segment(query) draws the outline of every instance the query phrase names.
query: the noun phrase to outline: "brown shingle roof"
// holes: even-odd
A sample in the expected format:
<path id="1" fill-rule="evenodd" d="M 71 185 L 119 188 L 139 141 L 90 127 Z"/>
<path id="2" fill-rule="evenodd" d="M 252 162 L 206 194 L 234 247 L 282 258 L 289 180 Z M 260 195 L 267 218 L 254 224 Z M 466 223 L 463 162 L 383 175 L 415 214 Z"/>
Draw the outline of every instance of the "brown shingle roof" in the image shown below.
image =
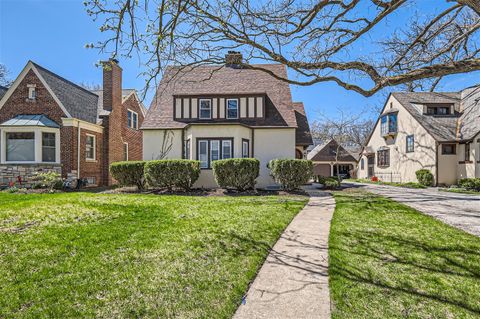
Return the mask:
<path id="1" fill-rule="evenodd" d="M 268 126 L 297 127 L 296 115 L 293 109 L 291 93 L 288 83 L 277 79 L 266 73 L 259 70 L 235 68 L 218 65 L 216 66 L 200 66 L 181 70 L 176 67 L 168 67 L 158 87 L 154 98 L 142 126 L 142 129 L 169 128 L 184 128 L 189 122 L 174 119 L 173 112 L 173 95 L 228 95 L 260 93 L 266 94 L 265 119 L 238 119 L 240 123 L 251 126 Z M 282 77 L 287 77 L 286 67 L 280 64 L 262 64 L 261 67 L 269 70 Z"/>
<path id="2" fill-rule="evenodd" d="M 292 105 L 295 113 L 297 125 L 296 132 L 296 145 L 312 145 L 313 142 L 308 121 L 306 115 L 303 103 L 301 102 L 294 102 Z"/>

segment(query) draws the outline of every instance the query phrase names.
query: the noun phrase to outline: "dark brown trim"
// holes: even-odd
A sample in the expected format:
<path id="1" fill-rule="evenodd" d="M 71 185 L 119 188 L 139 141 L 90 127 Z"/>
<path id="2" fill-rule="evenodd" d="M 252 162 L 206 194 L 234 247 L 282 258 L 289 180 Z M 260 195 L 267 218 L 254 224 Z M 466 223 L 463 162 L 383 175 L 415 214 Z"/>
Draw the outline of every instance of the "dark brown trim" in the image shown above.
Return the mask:
<path id="1" fill-rule="evenodd" d="M 257 99 L 255 96 L 254 101 L 254 118 L 257 118 L 258 117 L 257 113 L 258 115 L 257 108 Z"/>
<path id="2" fill-rule="evenodd" d="M 452 143 L 443 143 L 439 144 L 441 145 L 441 155 L 455 155 L 457 154 L 456 149 L 456 144 Z M 452 153 L 444 153 L 443 145 L 444 146 L 446 145 L 453 145 L 453 148 L 454 152 Z"/>
<path id="3" fill-rule="evenodd" d="M 252 143 L 251 147 L 252 153 L 252 158 L 254 158 L 255 154 L 254 149 L 255 133 L 255 129 L 251 129 L 251 139 Z"/>
<path id="4" fill-rule="evenodd" d="M 185 118 L 184 113 L 184 98 L 181 98 L 181 118 L 183 119 Z"/>
<path id="5" fill-rule="evenodd" d="M 230 94 L 232 93 L 212 94 L 174 94 L 173 97 L 176 98 L 184 97 L 199 98 L 214 98 L 221 97 L 238 96 L 245 97 L 249 96 L 251 97 L 256 96 L 260 97 L 261 96 L 265 96 L 268 94 L 264 93 L 253 92 L 251 93 L 238 93 Z"/>
<path id="6" fill-rule="evenodd" d="M 457 163 L 462 164 L 469 164 L 474 163 L 474 162 L 470 160 L 468 161 L 460 161 Z"/>
<path id="7" fill-rule="evenodd" d="M 249 97 L 246 97 L 246 118 L 249 118 Z"/>
<path id="8" fill-rule="evenodd" d="M 177 112 L 175 111 L 177 111 L 177 107 L 176 98 L 173 98 L 174 103 L 173 108 L 174 108 L 174 112 L 173 116 L 174 114 L 174 119 L 178 119 L 177 115 L 176 117 Z"/>
<path id="9" fill-rule="evenodd" d="M 220 98 L 217 97 L 216 110 L 216 118 L 219 119 L 220 117 Z"/>
<path id="10" fill-rule="evenodd" d="M 186 130 L 182 129 L 181 134 L 181 141 L 182 157 L 180 158 L 185 159 L 185 142 L 184 138 L 185 136 L 185 131 Z"/>
<path id="11" fill-rule="evenodd" d="M 189 98 L 189 118 L 193 118 L 192 113 L 192 98 Z"/>
<path id="12" fill-rule="evenodd" d="M 199 137 L 197 138 L 196 139 L 196 160 L 200 160 L 199 157 L 199 147 L 200 141 L 208 141 L 207 145 L 207 149 L 208 167 L 206 168 L 200 168 L 203 170 L 207 170 L 211 169 L 211 160 L 210 162 L 211 153 L 210 155 L 211 149 L 211 143 L 209 143 L 213 140 L 216 141 L 220 141 L 219 144 L 219 159 L 223 159 L 223 148 L 222 141 L 229 140 L 231 143 L 231 157 L 229 158 L 235 158 L 234 149 L 234 138 L 232 137 Z"/>

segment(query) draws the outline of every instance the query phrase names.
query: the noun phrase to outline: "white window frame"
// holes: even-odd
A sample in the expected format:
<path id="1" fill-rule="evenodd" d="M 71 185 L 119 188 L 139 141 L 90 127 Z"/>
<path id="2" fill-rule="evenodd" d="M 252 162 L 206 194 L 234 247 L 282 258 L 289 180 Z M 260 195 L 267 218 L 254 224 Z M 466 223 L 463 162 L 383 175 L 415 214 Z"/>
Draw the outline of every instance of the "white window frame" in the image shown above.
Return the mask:
<path id="1" fill-rule="evenodd" d="M 234 158 L 233 147 L 233 138 L 197 138 L 197 158 L 200 162 L 200 169 L 211 169 L 213 160 L 212 159 L 212 151 L 214 143 L 218 143 L 218 160 L 230 158 Z M 206 157 L 206 161 L 202 163 L 200 150 L 201 149 L 200 145 L 205 143 L 207 152 Z M 230 149 L 230 157 L 225 157 L 224 150 L 225 144 L 228 144 Z M 205 162 L 206 164 L 201 165 Z"/>
<path id="2" fill-rule="evenodd" d="M 127 115 L 128 127 L 133 129 L 138 130 L 138 113 L 130 109 L 127 109 Z M 132 115 L 130 121 L 128 121 L 128 113 L 132 113 Z M 135 115 L 137 119 L 135 127 L 134 125 L 134 115 Z"/>
<path id="3" fill-rule="evenodd" d="M 0 127 L 0 148 L 1 152 L 0 157 L 0 163 L 5 164 L 46 164 L 53 165 L 60 164 L 60 130 L 57 128 L 44 127 L 32 126 L 24 126 L 20 127 Z M 34 132 L 34 147 L 35 161 L 7 161 L 6 158 L 7 145 L 6 140 L 6 133 L 24 133 L 27 132 Z M 42 132 L 49 133 L 55 133 L 55 162 L 42 162 Z"/>
<path id="4" fill-rule="evenodd" d="M 86 133 L 85 148 L 85 157 L 87 161 L 96 161 L 96 137 L 95 135 Z M 89 158 L 87 154 L 87 147 L 88 137 L 93 137 L 93 158 Z"/>
<path id="5" fill-rule="evenodd" d="M 233 98 L 229 98 L 231 99 L 226 99 L 226 118 L 229 119 L 238 119 L 239 117 L 239 99 Z M 236 112 L 237 116 L 235 117 L 230 117 L 229 114 L 229 101 L 236 101 L 237 105 L 236 110 L 238 111 Z"/>
<path id="6" fill-rule="evenodd" d="M 129 144 L 126 142 L 122 143 L 124 144 L 124 159 L 125 161 L 129 161 Z M 126 148 L 126 153 L 125 152 L 125 146 Z M 125 156 L 125 154 L 126 155 L 126 159 Z"/>
<path id="7" fill-rule="evenodd" d="M 198 111 L 198 115 L 199 119 L 212 119 L 212 101 L 213 100 L 204 98 L 205 99 L 199 99 Z M 209 117 L 202 117 L 202 101 L 208 101 L 209 105 Z"/>
<path id="8" fill-rule="evenodd" d="M 203 140 L 199 140 L 198 143 L 198 159 L 200 162 L 200 167 L 201 169 L 205 169 L 209 168 L 210 159 L 209 158 L 209 140 L 205 139 Z M 202 155 L 200 152 L 201 148 L 200 144 L 204 143 L 206 144 L 205 149 L 207 153 L 205 154 L 206 156 L 206 161 L 202 161 L 201 156 Z M 206 163 L 206 165 L 202 164 L 205 163 Z"/>

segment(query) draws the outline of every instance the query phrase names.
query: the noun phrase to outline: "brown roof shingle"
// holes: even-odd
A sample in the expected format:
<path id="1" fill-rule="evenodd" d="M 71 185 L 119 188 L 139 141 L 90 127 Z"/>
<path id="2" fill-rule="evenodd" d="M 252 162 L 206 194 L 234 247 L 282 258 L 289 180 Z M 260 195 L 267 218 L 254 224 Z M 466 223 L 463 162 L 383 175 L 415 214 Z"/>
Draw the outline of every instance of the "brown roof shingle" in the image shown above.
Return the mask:
<path id="1" fill-rule="evenodd" d="M 308 121 L 306 115 L 303 103 L 301 102 L 294 102 L 292 105 L 295 113 L 297 125 L 296 132 L 296 145 L 312 145 L 313 142 Z"/>

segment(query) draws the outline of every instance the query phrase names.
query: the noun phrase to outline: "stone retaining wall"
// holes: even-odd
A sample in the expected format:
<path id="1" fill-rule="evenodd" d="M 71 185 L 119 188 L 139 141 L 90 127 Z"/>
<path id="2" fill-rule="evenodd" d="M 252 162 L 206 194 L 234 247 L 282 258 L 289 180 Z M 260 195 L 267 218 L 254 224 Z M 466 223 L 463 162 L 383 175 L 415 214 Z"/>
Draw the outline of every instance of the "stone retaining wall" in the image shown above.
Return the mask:
<path id="1" fill-rule="evenodd" d="M 33 178 L 37 172 L 47 172 L 54 171 L 61 174 L 61 165 L 41 164 L 0 164 L 0 188 L 7 187 L 9 186 L 10 182 L 14 183 L 16 187 L 21 188 L 31 188 L 35 183 Z"/>

